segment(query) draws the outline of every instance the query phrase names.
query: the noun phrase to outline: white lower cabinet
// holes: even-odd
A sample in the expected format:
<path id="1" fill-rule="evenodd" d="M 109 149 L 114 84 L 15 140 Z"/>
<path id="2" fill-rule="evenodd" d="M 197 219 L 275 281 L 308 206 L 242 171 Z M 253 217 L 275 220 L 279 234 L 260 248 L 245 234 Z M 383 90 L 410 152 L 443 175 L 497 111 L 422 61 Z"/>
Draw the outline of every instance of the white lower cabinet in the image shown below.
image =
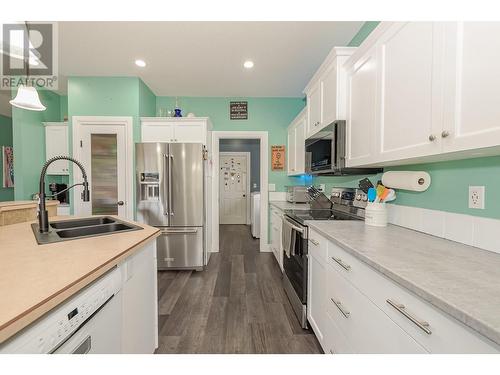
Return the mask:
<path id="1" fill-rule="evenodd" d="M 424 348 L 398 326 L 381 310 L 340 275 L 338 271 L 328 265 L 327 278 L 328 301 L 327 312 L 332 319 L 340 329 L 351 345 L 352 349 L 357 353 L 425 353 Z"/>
<path id="2" fill-rule="evenodd" d="M 317 245 L 309 243 L 310 262 L 308 278 L 309 288 L 308 305 L 308 318 L 326 354 L 327 353 L 500 353 L 500 347 L 455 319 L 426 302 L 408 290 L 383 275 L 313 230 L 309 228 L 309 242 L 313 240 Z M 321 311 L 321 298 L 325 307 Z M 311 254 L 319 255 L 316 259 Z M 326 311 L 327 317 L 323 317 Z"/>
<path id="3" fill-rule="evenodd" d="M 327 318 L 325 302 L 326 300 L 326 290 L 324 287 L 327 282 L 327 278 L 325 264 L 315 257 L 309 254 L 308 259 L 308 273 L 310 276 L 308 286 L 307 313 L 308 321 L 316 335 L 319 342 L 323 345 L 325 344 L 325 339 L 324 330 L 327 326 Z"/>
<path id="4" fill-rule="evenodd" d="M 125 260 L 120 266 L 122 273 L 123 286 L 121 291 L 123 304 L 122 337 L 122 352 L 134 354 L 152 354 L 158 346 L 158 326 L 157 283 L 156 241 L 155 240 L 146 245 L 135 254 Z"/>

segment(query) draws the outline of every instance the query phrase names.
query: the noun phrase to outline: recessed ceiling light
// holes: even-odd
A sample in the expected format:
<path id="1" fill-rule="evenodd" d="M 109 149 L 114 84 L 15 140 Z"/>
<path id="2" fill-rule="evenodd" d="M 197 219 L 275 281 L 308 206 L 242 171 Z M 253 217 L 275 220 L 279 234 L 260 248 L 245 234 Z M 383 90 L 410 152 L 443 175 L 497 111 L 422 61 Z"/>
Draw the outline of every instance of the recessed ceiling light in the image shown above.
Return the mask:
<path id="1" fill-rule="evenodd" d="M 253 68 L 254 64 L 254 62 L 250 60 L 246 60 L 248 61 L 245 61 L 243 65 L 246 69 L 250 69 Z"/>
<path id="2" fill-rule="evenodd" d="M 140 67 L 144 67 L 146 66 L 146 62 L 144 60 L 138 59 L 136 61 L 135 59 L 135 64 Z"/>

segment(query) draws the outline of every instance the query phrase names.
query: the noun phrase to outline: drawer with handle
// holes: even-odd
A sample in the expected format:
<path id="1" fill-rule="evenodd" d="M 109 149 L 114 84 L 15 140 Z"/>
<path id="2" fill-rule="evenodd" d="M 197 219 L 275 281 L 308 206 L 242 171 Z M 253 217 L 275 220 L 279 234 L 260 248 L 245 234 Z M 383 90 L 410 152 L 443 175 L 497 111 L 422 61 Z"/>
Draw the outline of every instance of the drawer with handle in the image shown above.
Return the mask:
<path id="1" fill-rule="evenodd" d="M 328 247 L 329 253 L 328 259 L 331 267 L 338 271 L 340 275 L 366 296 L 392 320 L 411 336 L 429 352 L 440 353 L 482 353 L 499 352 L 500 348 L 495 344 L 447 314 L 428 303 L 405 288 L 338 246 L 330 242 Z"/>
<path id="2" fill-rule="evenodd" d="M 320 261 L 325 262 L 327 258 L 328 252 L 328 247 L 329 241 L 325 238 L 313 230 L 309 228 L 308 237 L 308 253 Z"/>
<path id="3" fill-rule="evenodd" d="M 395 323 L 378 307 L 344 278 L 332 265 L 327 265 L 327 272 L 328 304 L 327 311 L 328 315 L 350 341 L 353 350 L 359 353 L 426 353 L 425 349 Z"/>

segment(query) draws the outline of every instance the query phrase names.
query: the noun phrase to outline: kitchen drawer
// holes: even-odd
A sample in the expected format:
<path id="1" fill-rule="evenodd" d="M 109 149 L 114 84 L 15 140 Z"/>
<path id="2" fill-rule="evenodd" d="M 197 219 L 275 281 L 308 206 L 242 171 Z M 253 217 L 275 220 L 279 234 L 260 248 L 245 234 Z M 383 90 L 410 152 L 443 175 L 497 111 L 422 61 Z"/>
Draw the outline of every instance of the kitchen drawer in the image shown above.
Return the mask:
<path id="1" fill-rule="evenodd" d="M 308 253 L 323 263 L 326 263 L 327 258 L 328 254 L 328 247 L 329 241 L 323 237 L 313 230 L 309 229 L 308 234 Z"/>
<path id="2" fill-rule="evenodd" d="M 333 268 L 383 311 L 392 320 L 410 335 L 428 351 L 434 353 L 498 353 L 500 349 L 497 345 L 447 314 L 439 310 L 430 304 L 350 254 L 335 244 L 330 242 L 328 247 L 329 253 L 328 261 Z M 428 323 L 428 327 L 420 327 L 410 319 Z M 410 316 L 406 316 L 393 305 L 404 305 L 403 311 Z M 424 330 L 430 330 L 430 334 Z M 393 302 L 392 306 L 388 301 Z"/>
<path id="3" fill-rule="evenodd" d="M 332 318 L 328 314 L 326 319 L 324 339 L 323 348 L 325 354 L 352 354 L 356 352 L 353 349 L 351 344 L 348 339 L 339 328 Z"/>
<path id="4" fill-rule="evenodd" d="M 335 269 L 331 265 L 327 265 L 327 284 L 328 292 L 327 296 L 328 302 L 327 313 L 333 321 L 352 344 L 353 350 L 359 353 L 426 353 L 425 349 L 420 345 L 407 333 L 396 324 L 378 307 L 351 284 Z"/>

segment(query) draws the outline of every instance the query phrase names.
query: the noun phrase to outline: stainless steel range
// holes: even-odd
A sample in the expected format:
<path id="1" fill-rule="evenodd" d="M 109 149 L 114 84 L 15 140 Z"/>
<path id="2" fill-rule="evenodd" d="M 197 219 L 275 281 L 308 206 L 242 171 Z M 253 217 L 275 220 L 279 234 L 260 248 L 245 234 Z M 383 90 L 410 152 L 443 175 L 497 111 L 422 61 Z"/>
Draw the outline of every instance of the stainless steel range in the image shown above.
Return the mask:
<path id="1" fill-rule="evenodd" d="M 315 209 L 307 210 L 285 210 L 283 218 L 282 241 L 284 251 L 283 262 L 284 273 L 283 278 L 283 287 L 303 328 L 307 328 L 307 284 L 308 262 L 308 230 L 307 221 L 312 220 L 363 220 L 366 203 L 366 196 L 360 189 L 346 188 L 333 188 L 330 199 L 321 194 L 312 194 L 311 198 L 315 197 L 316 201 L 322 203 L 314 205 L 314 201 L 310 202 Z"/>

